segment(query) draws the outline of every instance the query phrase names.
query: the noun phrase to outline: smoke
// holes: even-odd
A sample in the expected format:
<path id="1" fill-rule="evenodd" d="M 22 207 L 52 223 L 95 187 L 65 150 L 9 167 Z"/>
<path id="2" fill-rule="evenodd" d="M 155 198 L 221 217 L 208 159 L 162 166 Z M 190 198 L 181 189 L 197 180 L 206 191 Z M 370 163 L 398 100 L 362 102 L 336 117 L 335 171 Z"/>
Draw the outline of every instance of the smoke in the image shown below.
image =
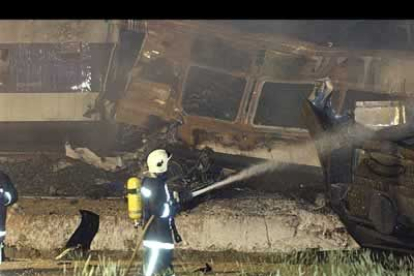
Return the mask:
<path id="1" fill-rule="evenodd" d="M 321 146 L 319 149 L 319 153 L 323 155 L 328 153 L 331 151 L 350 144 L 351 143 L 359 143 L 372 138 L 375 136 L 375 131 L 370 130 L 358 124 L 350 126 L 345 126 L 334 132 L 328 132 L 316 139 L 315 143 Z M 277 170 L 282 170 L 291 164 L 272 160 L 270 161 L 255 165 L 245 169 L 225 179 L 207 187 L 196 191 L 192 193 L 193 197 L 196 197 L 209 191 L 243 180 Z M 299 152 L 306 151 L 309 147 L 309 143 L 314 143 L 308 141 L 295 146 L 294 150 Z M 309 158 L 313 158 L 313 156 L 309 156 Z"/>

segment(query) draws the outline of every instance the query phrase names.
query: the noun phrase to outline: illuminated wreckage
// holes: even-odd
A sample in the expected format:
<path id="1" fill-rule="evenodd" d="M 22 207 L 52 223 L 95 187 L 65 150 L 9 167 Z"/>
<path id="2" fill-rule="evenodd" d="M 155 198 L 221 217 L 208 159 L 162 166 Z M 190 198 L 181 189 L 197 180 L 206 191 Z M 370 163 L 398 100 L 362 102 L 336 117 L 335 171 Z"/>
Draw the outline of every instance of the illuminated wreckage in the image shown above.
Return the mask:
<path id="1" fill-rule="evenodd" d="M 324 175 L 326 202 L 340 218 L 351 236 L 363 247 L 405 253 L 414 253 L 414 126 L 404 120 L 403 124 L 391 123 L 383 125 L 379 128 L 374 128 L 356 116 L 356 110 L 347 111 L 343 114 L 337 113 L 332 103 L 333 87 L 329 79 L 324 79 L 317 82 L 310 96 L 304 102 L 302 108 L 302 117 L 315 144 Z M 213 162 L 211 156 L 214 152 L 205 148 L 194 162 L 171 162 L 169 182 L 193 190 L 201 189 L 224 178 L 222 168 Z M 76 247 L 84 252 L 89 250 L 90 244 L 99 227 L 99 216 L 88 211 L 81 211 L 82 222 L 66 246 L 64 252 L 57 259 L 61 258 Z M 396 109 L 401 109 L 401 103 L 376 103 L 377 110 L 387 111 L 387 106 Z M 365 118 L 379 117 L 369 113 L 374 109 L 366 108 Z M 365 103 L 365 107 L 370 107 L 372 103 Z"/>
<path id="2" fill-rule="evenodd" d="M 414 136 L 414 128 L 408 123 L 396 125 L 392 124 L 380 129 L 374 129 L 357 120 L 355 111 L 347 111 L 343 114 L 338 114 L 332 104 L 333 87 L 329 79 L 324 79 L 317 82 L 312 93 L 304 102 L 302 108 L 302 117 L 315 144 L 323 171 L 326 188 L 326 200 L 328 204 L 340 218 L 350 234 L 361 247 L 405 253 L 414 253 L 414 152 L 411 141 Z"/>

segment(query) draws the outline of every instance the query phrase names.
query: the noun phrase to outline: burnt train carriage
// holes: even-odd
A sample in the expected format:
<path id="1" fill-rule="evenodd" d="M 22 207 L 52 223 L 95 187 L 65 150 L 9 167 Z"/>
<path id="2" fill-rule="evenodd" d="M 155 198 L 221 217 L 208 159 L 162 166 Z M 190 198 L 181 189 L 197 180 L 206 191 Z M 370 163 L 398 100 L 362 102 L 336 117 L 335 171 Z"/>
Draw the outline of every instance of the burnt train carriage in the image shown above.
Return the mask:
<path id="1" fill-rule="evenodd" d="M 340 114 L 332 107 L 332 85 L 327 79 L 317 83 L 309 99 L 304 103 L 302 111 L 303 117 L 316 145 L 325 176 L 327 196 L 331 206 L 341 218 L 350 233 L 360 245 L 365 247 L 382 248 L 404 251 L 410 251 L 414 249 L 414 237 L 413 233 L 414 221 L 414 188 L 413 184 L 414 154 L 412 147 L 412 138 L 414 134 L 411 116 L 405 112 L 405 106 L 411 106 L 411 100 L 400 98 L 399 104 L 394 107 L 394 121 L 386 127 L 374 129 L 365 122 L 359 122 L 353 110 Z"/>
<path id="2" fill-rule="evenodd" d="M 305 157 L 317 154 L 312 146 L 301 154 L 287 154 L 285 148 L 295 148 L 295 143 L 309 139 L 306 128 L 299 120 L 301 102 L 309 95 L 314 80 L 328 75 L 336 82 L 340 97 L 348 97 L 352 91 L 359 95 L 367 91 L 386 90 L 391 73 L 395 73 L 398 68 L 393 59 L 402 53 L 394 53 L 406 49 L 392 45 L 382 48 L 382 52 L 365 52 L 368 44 L 359 46 L 344 44 L 336 40 L 334 48 L 295 33 L 286 32 L 285 24 L 290 24 L 303 34 L 316 33 L 322 22 L 294 22 L 278 21 L 266 22 L 267 29 L 257 22 L 188 21 L 148 21 L 139 57 L 131 70 L 127 86 L 116 102 L 116 121 L 150 131 L 156 123 L 170 121 L 178 117 L 183 118 L 183 123 L 178 129 L 178 137 L 188 146 L 200 149 L 207 146 L 220 153 L 241 156 L 282 161 L 316 167 L 320 166 L 317 158 L 310 159 Z M 335 27 L 334 34 L 348 26 L 350 30 L 347 39 L 355 40 L 353 34 L 368 24 L 370 22 L 329 22 Z M 400 33 L 394 21 L 395 33 Z M 406 86 L 409 90 L 412 84 L 407 81 Z M 137 146 L 141 139 L 134 140 Z M 306 27 L 314 32 L 304 31 Z M 400 43 L 405 39 L 396 38 Z M 328 40 L 327 36 L 318 40 Z M 381 22 L 388 26 L 390 22 Z M 409 70 L 403 70 L 407 75 Z"/>

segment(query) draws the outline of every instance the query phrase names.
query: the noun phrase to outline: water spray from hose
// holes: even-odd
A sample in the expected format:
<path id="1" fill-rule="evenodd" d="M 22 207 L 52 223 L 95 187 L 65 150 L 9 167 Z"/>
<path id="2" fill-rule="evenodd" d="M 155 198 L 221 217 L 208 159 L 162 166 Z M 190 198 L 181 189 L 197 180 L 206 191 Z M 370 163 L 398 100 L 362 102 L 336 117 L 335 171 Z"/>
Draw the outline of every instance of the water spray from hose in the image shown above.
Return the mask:
<path id="1" fill-rule="evenodd" d="M 365 128 L 358 124 L 347 126 L 339 129 L 335 132 L 327 133 L 320 137 L 315 142 L 324 147 L 320 149 L 320 153 L 325 154 L 328 152 L 341 147 L 352 142 L 355 143 L 359 143 L 372 138 L 375 136 L 375 131 Z M 264 162 L 245 169 L 227 178 L 212 185 L 193 192 L 191 196 L 196 197 L 212 190 L 243 180 L 270 172 L 283 169 L 289 166 L 291 164 L 272 160 L 273 161 Z M 307 141 L 296 146 L 293 150 L 300 152 L 306 150 L 311 142 Z"/>
<path id="2" fill-rule="evenodd" d="M 205 193 L 211 190 L 219 188 L 235 182 L 250 178 L 254 176 L 259 175 L 279 169 L 283 168 L 283 167 L 288 165 L 288 164 L 275 161 L 270 161 L 255 165 L 241 171 L 240 172 L 225 179 L 207 187 L 196 191 L 191 194 L 195 197 Z"/>

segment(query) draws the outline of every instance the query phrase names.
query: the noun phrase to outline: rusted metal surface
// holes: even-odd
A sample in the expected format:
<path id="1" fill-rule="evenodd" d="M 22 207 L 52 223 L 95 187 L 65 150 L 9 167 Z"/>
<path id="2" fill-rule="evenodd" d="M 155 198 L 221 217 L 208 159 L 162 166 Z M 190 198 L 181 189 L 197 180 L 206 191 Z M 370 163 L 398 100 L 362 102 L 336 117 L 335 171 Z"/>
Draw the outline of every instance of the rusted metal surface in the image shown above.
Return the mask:
<path id="1" fill-rule="evenodd" d="M 254 125 L 263 88 L 268 82 L 300 84 L 312 82 L 316 79 L 329 76 L 337 89 L 335 106 L 346 108 L 348 91 L 364 91 L 378 94 L 409 95 L 410 91 L 414 91 L 414 83 L 409 82 L 410 66 L 414 67 L 411 53 L 402 51 L 352 49 L 324 46 L 320 44 L 303 41 L 283 33 L 256 33 L 243 31 L 222 22 L 205 21 L 149 20 L 146 26 L 146 35 L 139 59 L 132 71 L 129 85 L 123 99 L 119 102 L 117 110 L 117 120 L 146 128 L 146 124 L 153 115 L 166 122 L 182 116 L 185 123 L 178 128 L 179 138 L 190 147 L 198 147 L 205 144 L 216 144 L 218 148 L 232 146 L 236 152 L 253 150 L 278 141 L 305 141 L 309 139 L 308 131 L 295 119 L 295 123 L 289 127 L 282 125 Z M 227 98 L 229 93 L 221 92 L 231 88 L 223 79 L 241 78 L 244 85 L 236 102 Z M 219 76 L 203 83 L 204 78 L 194 79 L 194 67 L 205 71 L 204 75 L 215 74 Z M 192 102 L 192 107 L 188 108 L 188 97 L 194 97 L 197 93 L 201 96 Z M 208 100 L 208 90 L 217 92 L 213 102 Z M 231 113 L 227 119 L 223 106 L 219 111 L 220 105 L 227 106 Z M 275 109 L 285 108 L 282 102 L 275 102 Z M 162 96 L 156 89 L 170 91 Z M 200 93 L 196 91 L 194 87 L 200 87 Z"/>
<path id="2" fill-rule="evenodd" d="M 411 230 L 414 226 L 413 182 L 414 162 L 414 152 L 409 141 L 414 135 L 411 125 L 412 121 L 397 121 L 398 125 L 389 124 L 384 128 L 377 131 L 368 128 L 356 122 L 356 118 L 362 114 L 339 115 L 331 106 L 332 86 L 325 80 L 315 87 L 313 94 L 304 104 L 303 115 L 306 123 L 315 142 L 325 175 L 326 196 L 329 200 L 330 206 L 339 216 L 351 234 L 361 246 L 399 251 L 409 250 L 413 252 L 414 237 Z M 365 107 L 401 107 L 401 103 L 383 101 L 381 104 L 377 102 L 365 102 Z M 385 116 L 389 122 L 390 112 L 385 109 Z M 339 133 L 341 137 L 331 138 L 333 133 Z M 344 140 L 342 144 L 332 139 Z M 393 117 L 399 118 L 393 111 Z M 376 120 L 382 116 L 376 115 Z"/>
<path id="3" fill-rule="evenodd" d="M 140 82 L 138 83 L 131 83 L 130 89 L 134 92 L 127 93 L 125 97 L 121 99 L 118 103 L 116 118 L 118 122 L 133 124 L 141 124 L 146 123 L 145 119 L 150 115 L 154 116 L 165 117 L 167 116 L 166 109 L 171 92 L 171 87 L 167 85 L 159 83 Z M 137 102 L 146 103 L 137 105 Z"/>

